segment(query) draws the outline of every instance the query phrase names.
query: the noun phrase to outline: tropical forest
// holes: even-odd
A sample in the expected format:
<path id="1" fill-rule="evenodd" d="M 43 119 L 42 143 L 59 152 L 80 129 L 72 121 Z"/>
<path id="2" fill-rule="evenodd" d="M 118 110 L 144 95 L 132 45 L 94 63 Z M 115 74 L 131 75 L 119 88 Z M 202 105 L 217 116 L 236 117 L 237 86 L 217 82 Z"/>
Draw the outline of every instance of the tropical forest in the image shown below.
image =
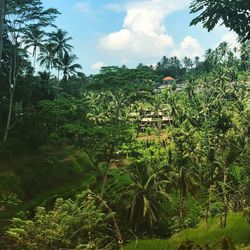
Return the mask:
<path id="1" fill-rule="evenodd" d="M 159 250 L 250 250 L 250 9 L 249 0 L 94 0 L 0 0 L 0 250 Z"/>

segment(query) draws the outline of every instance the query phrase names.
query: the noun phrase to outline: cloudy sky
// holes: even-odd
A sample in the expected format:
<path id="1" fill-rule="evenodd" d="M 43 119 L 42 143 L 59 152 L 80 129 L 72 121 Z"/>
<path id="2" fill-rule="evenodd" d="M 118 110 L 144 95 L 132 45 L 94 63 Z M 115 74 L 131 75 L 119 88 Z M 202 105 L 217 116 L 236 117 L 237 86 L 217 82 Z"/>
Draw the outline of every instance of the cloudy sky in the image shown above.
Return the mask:
<path id="1" fill-rule="evenodd" d="M 237 38 L 235 34 L 222 26 L 217 27 L 211 32 L 207 32 L 201 25 L 189 27 L 189 24 L 194 16 L 189 13 L 189 7 L 190 0 L 82 0 L 43 0 L 45 7 L 56 7 L 61 13 L 57 21 L 58 27 L 68 31 L 73 38 L 72 43 L 75 49 L 74 51 L 83 67 L 83 71 L 87 74 L 96 73 L 102 66 L 111 65 L 116 65 L 120 66 L 124 64 L 130 67 L 135 67 L 139 63 L 150 64 L 154 64 L 159 61 L 162 56 L 177 56 L 181 58 L 185 56 L 192 57 L 198 56 L 202 57 L 206 49 L 213 48 L 221 42 L 225 40 L 235 46 Z"/>

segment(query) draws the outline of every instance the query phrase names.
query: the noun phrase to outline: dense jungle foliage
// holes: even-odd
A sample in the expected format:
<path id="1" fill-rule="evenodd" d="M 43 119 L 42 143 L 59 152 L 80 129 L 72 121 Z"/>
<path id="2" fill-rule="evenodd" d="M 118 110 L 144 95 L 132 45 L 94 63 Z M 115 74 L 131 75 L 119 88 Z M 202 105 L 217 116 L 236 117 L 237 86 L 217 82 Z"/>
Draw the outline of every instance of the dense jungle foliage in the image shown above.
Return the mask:
<path id="1" fill-rule="evenodd" d="M 86 76 L 82 71 L 73 52 L 70 35 L 62 29 L 55 28 L 54 21 L 59 12 L 55 9 L 45 9 L 40 0 L 6 0 L 0 23 L 0 176 L 0 249 L 194 249 L 250 249 L 250 155 L 249 132 L 250 105 L 249 98 L 250 70 L 250 42 L 244 37 L 239 47 L 233 49 L 224 41 L 216 48 L 207 50 L 203 58 L 180 58 L 163 56 L 156 66 L 147 66 L 140 63 L 134 70 L 123 66 L 103 67 L 98 74 Z M 163 84 L 161 79 L 169 75 L 176 80 Z"/>

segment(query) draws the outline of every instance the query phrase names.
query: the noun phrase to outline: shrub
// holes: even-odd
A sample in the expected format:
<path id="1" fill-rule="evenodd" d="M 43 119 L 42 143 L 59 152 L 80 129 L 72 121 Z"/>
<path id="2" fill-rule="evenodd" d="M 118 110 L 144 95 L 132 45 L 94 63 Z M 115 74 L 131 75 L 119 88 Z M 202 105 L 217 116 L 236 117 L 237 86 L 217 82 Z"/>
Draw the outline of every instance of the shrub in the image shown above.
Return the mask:
<path id="1" fill-rule="evenodd" d="M 115 235 L 108 230 L 113 227 L 109 223 L 110 216 L 107 216 L 99 206 L 91 192 L 83 192 L 77 196 L 75 200 L 70 199 L 66 200 L 60 198 L 56 200 L 54 207 L 52 211 L 48 211 L 43 207 L 38 207 L 34 219 L 28 220 L 17 218 L 13 218 L 11 227 L 7 230 L 6 234 L 11 243 L 11 249 L 57 249 L 61 248 L 94 249 L 105 249 L 108 245 L 110 250 L 115 244 Z"/>

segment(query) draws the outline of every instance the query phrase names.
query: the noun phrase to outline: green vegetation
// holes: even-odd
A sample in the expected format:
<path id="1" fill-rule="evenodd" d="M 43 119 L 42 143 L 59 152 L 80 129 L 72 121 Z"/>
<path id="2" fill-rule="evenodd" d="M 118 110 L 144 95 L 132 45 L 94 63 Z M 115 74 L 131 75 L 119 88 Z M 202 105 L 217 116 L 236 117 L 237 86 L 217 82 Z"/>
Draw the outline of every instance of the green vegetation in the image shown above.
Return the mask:
<path id="1" fill-rule="evenodd" d="M 228 226 L 224 229 L 219 228 L 219 218 L 213 218 L 209 220 L 207 227 L 205 221 L 199 224 L 197 228 L 191 229 L 186 229 L 178 233 L 174 234 L 171 238 L 166 240 L 154 239 L 143 240 L 133 241 L 125 247 L 126 250 L 135 249 L 151 250 L 152 249 L 178 249 L 182 244 L 188 240 L 200 245 L 200 246 L 204 247 L 206 244 L 210 246 L 211 249 L 220 249 L 222 239 L 225 238 L 231 239 L 237 247 L 238 250 L 240 246 L 245 246 L 250 243 L 249 234 L 250 236 L 250 226 L 242 216 L 242 214 L 230 214 L 228 217 Z"/>
<path id="2" fill-rule="evenodd" d="M 242 0 L 234 1 L 220 0 L 222 1 L 202 0 L 194 0 L 191 4 L 191 13 L 195 13 L 199 12 L 198 16 L 192 20 L 191 24 L 193 25 L 201 22 L 204 28 L 207 28 L 209 31 L 214 28 L 216 24 L 220 21 L 227 27 L 233 30 L 245 41 L 250 39 L 250 32 L 248 27 L 249 23 L 249 7 L 247 1 Z"/>
<path id="3" fill-rule="evenodd" d="M 54 22 L 59 12 L 55 9 L 45 9 L 40 0 L 0 1 L 0 8 L 4 2 L 5 9 L 0 14 L 0 97 L 0 249 L 162 249 L 235 249 L 235 243 L 239 249 L 249 249 L 250 223 L 250 178 L 250 161 L 249 128 L 250 106 L 249 98 L 250 80 L 250 43 L 247 36 L 242 38 L 239 48 L 232 49 L 226 42 L 220 43 L 217 48 L 207 50 L 203 60 L 199 57 L 191 58 L 164 57 L 154 66 L 146 66 L 140 63 L 134 70 L 123 66 L 103 67 L 98 74 L 87 76 L 82 73 L 70 43 L 72 39 L 66 31 L 55 27 Z M 199 3 L 194 1 L 190 8 L 194 13 L 200 10 Z M 213 28 L 214 20 L 209 20 L 209 29 Z M 239 23 L 234 27 L 228 22 L 229 27 L 238 30 Z M 202 1 L 204 9 L 210 1 Z M 172 76 L 171 80 L 162 80 L 167 76 Z M 240 36 L 245 29 L 239 29 Z"/>

